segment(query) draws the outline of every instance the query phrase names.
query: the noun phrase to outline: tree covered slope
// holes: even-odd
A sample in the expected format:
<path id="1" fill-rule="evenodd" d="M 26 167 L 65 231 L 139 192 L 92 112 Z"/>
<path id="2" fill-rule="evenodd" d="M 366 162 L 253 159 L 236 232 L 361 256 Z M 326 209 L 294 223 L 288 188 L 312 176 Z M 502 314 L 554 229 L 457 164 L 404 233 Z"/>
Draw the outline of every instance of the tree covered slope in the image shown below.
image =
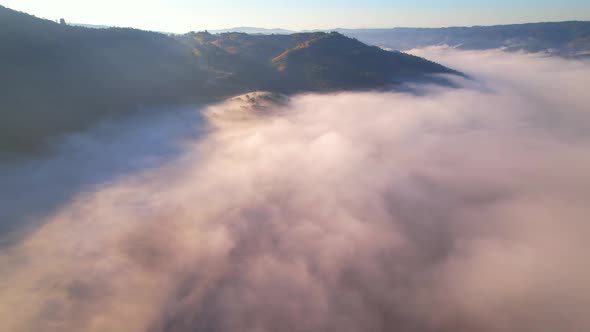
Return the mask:
<path id="1" fill-rule="evenodd" d="M 136 110 L 140 105 L 181 103 L 216 99 L 255 90 L 289 93 L 304 91 L 329 91 L 342 89 L 377 88 L 434 73 L 457 73 L 449 69 L 421 58 L 397 52 L 388 52 L 336 33 L 301 33 L 286 35 L 251 35 L 244 33 L 211 34 L 207 32 L 191 33 L 176 36 L 125 28 L 94 29 L 55 23 L 0 6 L 0 140 L 0 151 L 38 146 L 51 136 L 65 132 L 82 129 L 106 116 Z"/>

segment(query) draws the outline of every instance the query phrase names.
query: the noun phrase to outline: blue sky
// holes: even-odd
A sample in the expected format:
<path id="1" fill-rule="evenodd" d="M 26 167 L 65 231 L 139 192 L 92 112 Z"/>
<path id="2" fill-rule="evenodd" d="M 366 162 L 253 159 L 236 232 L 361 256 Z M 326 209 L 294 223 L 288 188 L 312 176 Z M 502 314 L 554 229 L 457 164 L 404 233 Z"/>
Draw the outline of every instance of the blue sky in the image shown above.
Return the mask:
<path id="1" fill-rule="evenodd" d="M 267 0 L 234 1 L 210 0 L 0 0 L 0 4 L 41 17 L 52 19 L 64 18 L 70 22 L 124 26 L 161 31 L 182 32 L 194 30 L 227 28 L 239 26 L 278 27 L 296 30 L 344 27 L 348 28 L 409 26 L 414 27 L 431 27 L 465 25 L 483 25 L 547 21 L 578 20 L 590 20 L 590 0 L 499 0 L 493 1 L 479 0 L 418 0 L 408 1 L 386 0 L 323 0 L 301 0 L 297 1 Z"/>

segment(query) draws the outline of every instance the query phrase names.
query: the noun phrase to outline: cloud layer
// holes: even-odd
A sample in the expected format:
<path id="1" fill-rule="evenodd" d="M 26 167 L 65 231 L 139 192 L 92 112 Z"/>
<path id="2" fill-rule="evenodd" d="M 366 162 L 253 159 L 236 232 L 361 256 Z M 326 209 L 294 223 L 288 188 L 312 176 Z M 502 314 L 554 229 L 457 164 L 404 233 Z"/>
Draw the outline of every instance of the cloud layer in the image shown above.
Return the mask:
<path id="1" fill-rule="evenodd" d="M 118 178 L 95 189 L 78 194 L 51 215 L 31 235 L 0 253 L 0 322 L 11 331 L 345 331 L 590 331 L 590 274 L 586 254 L 590 232 L 588 198 L 590 194 L 590 96 L 583 90 L 590 73 L 590 64 L 531 55 L 430 48 L 413 52 L 470 73 L 475 79 L 458 81 L 461 88 L 420 87 L 423 93 L 350 93 L 296 96 L 288 103 L 237 121 L 234 115 L 216 122 L 209 135 L 183 147 L 182 154 L 161 167 Z M 232 105 L 215 105 L 209 112 L 246 112 Z"/>

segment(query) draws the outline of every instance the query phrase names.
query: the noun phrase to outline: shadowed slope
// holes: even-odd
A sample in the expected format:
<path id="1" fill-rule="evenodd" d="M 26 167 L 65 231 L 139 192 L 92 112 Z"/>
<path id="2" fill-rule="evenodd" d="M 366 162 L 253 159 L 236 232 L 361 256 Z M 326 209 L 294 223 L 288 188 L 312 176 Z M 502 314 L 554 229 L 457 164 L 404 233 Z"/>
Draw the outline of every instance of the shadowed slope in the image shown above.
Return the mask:
<path id="1" fill-rule="evenodd" d="M 41 146 L 52 136 L 87 128 L 107 116 L 116 115 L 140 109 L 145 105 L 183 103 L 215 100 L 255 90 L 290 93 L 306 91 L 344 90 L 358 88 L 380 88 L 387 84 L 421 77 L 426 74 L 452 71 L 444 67 L 410 55 L 386 52 L 335 33 L 304 33 L 288 35 L 250 35 L 243 33 L 227 33 L 215 35 L 205 32 L 173 36 L 139 30 L 118 28 L 94 29 L 60 24 L 8 9 L 0 6 L 0 132 L 0 152 L 29 149 Z M 305 52 L 302 45 L 312 45 Z M 287 51 L 284 56 L 272 60 Z"/>
<path id="2" fill-rule="evenodd" d="M 384 85 L 423 78 L 428 74 L 443 73 L 459 73 L 436 63 L 414 56 L 399 52 L 388 52 L 374 46 L 368 46 L 358 41 L 334 32 L 329 34 L 321 35 L 283 53 L 271 61 L 281 74 L 282 81 L 290 84 L 285 88 L 323 90 L 370 88 L 379 85 Z"/>

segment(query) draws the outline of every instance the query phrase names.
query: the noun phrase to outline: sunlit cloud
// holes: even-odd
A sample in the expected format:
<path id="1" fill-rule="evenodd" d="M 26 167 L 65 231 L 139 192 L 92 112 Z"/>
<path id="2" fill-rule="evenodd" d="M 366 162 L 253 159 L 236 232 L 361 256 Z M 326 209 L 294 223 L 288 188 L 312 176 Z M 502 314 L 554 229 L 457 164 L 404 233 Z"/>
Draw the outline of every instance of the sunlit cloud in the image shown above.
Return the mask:
<path id="1" fill-rule="evenodd" d="M 33 233 L 0 252 L 0 319 L 7 331 L 485 331 L 585 331 L 590 329 L 587 254 L 590 177 L 589 96 L 582 87 L 590 72 L 589 63 L 496 51 L 463 52 L 441 47 L 412 51 L 469 73 L 473 79 L 457 81 L 459 88 L 425 87 L 425 93 L 374 92 L 302 95 L 250 112 L 235 100 L 202 110 L 211 118 L 204 137 L 181 140 L 180 151 L 163 164 L 131 173 L 80 193 L 46 216 Z M 121 153 L 138 146 L 121 143 Z M 157 122 L 145 128 L 146 135 L 158 128 Z M 62 167 L 75 169 L 66 157 Z"/>

